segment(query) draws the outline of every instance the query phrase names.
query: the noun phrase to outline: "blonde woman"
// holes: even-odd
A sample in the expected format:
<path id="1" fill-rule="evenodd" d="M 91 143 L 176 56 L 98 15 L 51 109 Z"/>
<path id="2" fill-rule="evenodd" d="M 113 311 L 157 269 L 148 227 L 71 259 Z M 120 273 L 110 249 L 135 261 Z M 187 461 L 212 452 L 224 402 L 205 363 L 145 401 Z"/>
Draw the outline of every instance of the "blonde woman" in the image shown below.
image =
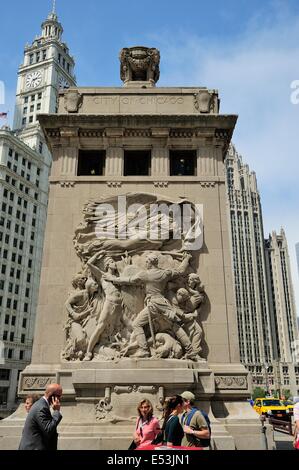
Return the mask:
<path id="1" fill-rule="evenodd" d="M 143 399 L 138 405 L 137 409 L 138 415 L 134 434 L 133 439 L 135 444 L 138 449 L 145 447 L 150 444 L 156 437 L 160 432 L 160 425 L 158 419 L 153 416 L 153 406 L 151 402 L 147 399 Z"/>

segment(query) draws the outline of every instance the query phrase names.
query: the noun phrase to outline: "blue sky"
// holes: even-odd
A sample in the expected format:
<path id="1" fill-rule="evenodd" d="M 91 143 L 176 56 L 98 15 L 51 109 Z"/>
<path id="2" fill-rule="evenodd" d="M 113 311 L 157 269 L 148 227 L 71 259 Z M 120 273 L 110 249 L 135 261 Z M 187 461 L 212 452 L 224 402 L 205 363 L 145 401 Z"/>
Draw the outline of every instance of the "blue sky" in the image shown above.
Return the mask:
<path id="1" fill-rule="evenodd" d="M 290 103 L 291 82 L 299 79 L 299 4 L 298 0 L 186 0 L 130 0 L 126 2 L 119 0 L 57 0 L 57 11 L 64 28 L 64 38 L 76 60 L 76 71 L 78 86 L 120 86 L 118 54 L 121 48 L 138 44 L 158 47 L 161 52 L 161 77 L 158 85 L 163 86 L 185 85 L 202 86 L 219 89 L 221 100 L 221 112 L 239 114 L 239 119 L 233 140 L 244 159 L 257 174 L 263 208 L 265 235 L 283 226 L 287 235 L 299 315 L 299 281 L 296 265 L 294 244 L 299 241 L 299 162 L 298 147 L 299 125 L 299 105 Z M 25 43 L 31 42 L 40 31 L 40 25 L 51 9 L 52 0 L 15 0 L 1 3 L 1 32 L 0 55 L 0 80 L 4 81 L 6 88 L 6 104 L 0 106 L 0 111 L 8 111 L 12 118 L 17 68 L 21 62 Z"/>

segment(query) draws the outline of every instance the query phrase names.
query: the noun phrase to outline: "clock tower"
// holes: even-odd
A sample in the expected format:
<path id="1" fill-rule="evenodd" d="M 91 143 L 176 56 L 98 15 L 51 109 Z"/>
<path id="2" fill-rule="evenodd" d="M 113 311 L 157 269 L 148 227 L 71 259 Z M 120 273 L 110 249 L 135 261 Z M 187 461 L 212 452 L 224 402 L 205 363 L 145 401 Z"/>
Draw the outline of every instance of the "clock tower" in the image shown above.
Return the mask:
<path id="1" fill-rule="evenodd" d="M 62 41 L 63 28 L 53 7 L 52 11 L 41 25 L 42 29 L 41 35 L 36 37 L 32 43 L 25 46 L 24 56 L 24 60 L 19 68 L 16 98 L 16 103 L 14 121 L 14 130 L 18 132 L 19 137 L 32 148 L 36 150 L 43 148 L 44 139 L 40 131 L 37 115 L 41 113 L 48 113 L 52 114 L 57 112 L 57 108 L 58 94 L 59 90 L 76 85 L 74 73 L 74 60 L 69 53 L 68 45 Z"/>

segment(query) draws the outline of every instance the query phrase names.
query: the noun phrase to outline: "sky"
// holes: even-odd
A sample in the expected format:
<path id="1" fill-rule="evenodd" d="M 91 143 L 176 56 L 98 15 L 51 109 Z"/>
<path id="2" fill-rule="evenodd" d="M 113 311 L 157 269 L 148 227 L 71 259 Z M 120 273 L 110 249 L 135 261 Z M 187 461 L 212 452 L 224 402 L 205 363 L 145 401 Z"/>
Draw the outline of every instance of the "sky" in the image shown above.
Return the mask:
<path id="1" fill-rule="evenodd" d="M 299 105 L 291 102 L 291 84 L 299 78 L 299 0 L 183 0 L 130 0 L 126 2 L 122 0 L 56 0 L 56 10 L 64 28 L 64 37 L 76 62 L 77 82 L 79 86 L 121 86 L 118 54 L 122 47 L 142 45 L 159 48 L 161 55 L 161 76 L 158 86 L 204 86 L 218 89 L 221 97 L 221 113 L 226 114 L 238 114 L 239 118 L 233 138 L 236 148 L 252 171 L 256 172 L 262 202 L 265 236 L 284 227 L 288 241 L 297 310 L 299 316 L 299 281 L 294 244 L 299 242 L 299 158 L 298 151 L 299 129 Z M 5 85 L 5 104 L 0 105 L 0 112 L 9 111 L 10 121 L 12 117 L 18 65 L 22 62 L 24 45 L 40 33 L 40 25 L 52 8 L 52 0 L 14 0 L 10 2 L 1 1 L 1 28 L 0 51 L 0 79 Z"/>

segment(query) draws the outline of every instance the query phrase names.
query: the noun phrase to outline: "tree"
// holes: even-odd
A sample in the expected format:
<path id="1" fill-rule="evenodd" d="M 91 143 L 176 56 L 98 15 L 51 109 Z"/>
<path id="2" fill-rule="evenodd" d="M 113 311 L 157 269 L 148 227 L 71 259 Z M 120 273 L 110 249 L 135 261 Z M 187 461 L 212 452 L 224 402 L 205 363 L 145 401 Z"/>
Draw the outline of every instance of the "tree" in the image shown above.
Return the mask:
<path id="1" fill-rule="evenodd" d="M 261 398 L 265 397 L 266 392 L 265 391 L 263 388 L 259 387 L 255 387 L 253 391 L 252 398 L 254 401 L 257 398 Z"/>
<path id="2" fill-rule="evenodd" d="M 282 396 L 286 397 L 283 399 L 287 400 L 289 399 L 291 395 L 291 391 L 288 389 L 283 389 L 282 392 Z"/>

